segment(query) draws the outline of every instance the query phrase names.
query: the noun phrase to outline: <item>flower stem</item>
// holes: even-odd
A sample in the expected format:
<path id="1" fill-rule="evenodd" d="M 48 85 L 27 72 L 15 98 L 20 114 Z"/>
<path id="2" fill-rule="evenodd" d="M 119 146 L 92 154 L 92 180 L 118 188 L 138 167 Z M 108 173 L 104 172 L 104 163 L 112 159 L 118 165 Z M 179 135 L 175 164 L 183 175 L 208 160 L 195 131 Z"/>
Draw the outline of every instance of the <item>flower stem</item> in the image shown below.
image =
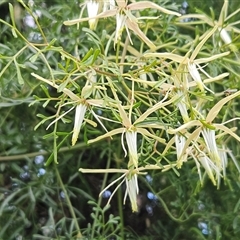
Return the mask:
<path id="1" fill-rule="evenodd" d="M 77 239 L 83 238 L 82 237 L 81 231 L 80 229 L 77 218 L 75 214 L 74 210 L 69 197 L 66 189 L 63 183 L 57 167 L 56 168 L 56 164 L 54 164 L 54 166 L 56 173 L 57 179 L 59 182 L 60 186 L 63 191 L 66 198 L 67 205 L 69 208 L 70 213 L 72 217 L 74 220 L 75 225 L 77 232 Z"/>
<path id="2" fill-rule="evenodd" d="M 94 234 L 97 222 L 99 211 L 98 207 L 95 214 L 96 218 L 95 216 L 91 231 L 91 239 L 94 239 Z M 108 152 L 108 158 L 107 160 L 106 169 L 109 169 L 110 168 L 111 158 L 111 151 L 110 142 L 107 144 L 109 145 Z M 108 174 L 107 171 L 104 176 L 103 182 L 102 184 L 101 191 L 106 187 Z M 100 206 L 102 202 L 102 197 L 100 197 L 99 196 L 97 205 Z"/>
<path id="3" fill-rule="evenodd" d="M 0 156 L 0 162 L 6 161 L 10 161 L 25 160 L 29 158 L 32 158 L 41 155 L 45 155 L 49 154 L 49 151 L 42 150 L 40 151 L 29 153 L 22 154 L 16 155 L 4 156 Z M 75 149 L 79 149 L 88 148 L 87 144 L 83 143 L 79 143 L 72 147 L 66 146 L 68 147 L 63 147 L 58 150 L 58 153 L 63 152 L 70 151 Z"/>

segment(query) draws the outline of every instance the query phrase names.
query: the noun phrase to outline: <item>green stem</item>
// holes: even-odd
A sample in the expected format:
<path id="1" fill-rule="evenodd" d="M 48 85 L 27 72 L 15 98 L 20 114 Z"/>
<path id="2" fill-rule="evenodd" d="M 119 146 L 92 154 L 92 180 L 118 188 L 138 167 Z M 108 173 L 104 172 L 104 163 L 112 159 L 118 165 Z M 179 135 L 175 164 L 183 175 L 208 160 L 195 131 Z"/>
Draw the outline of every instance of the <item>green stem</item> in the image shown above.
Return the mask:
<path id="1" fill-rule="evenodd" d="M 99 211 L 97 208 L 96 212 L 93 224 L 92 226 L 91 239 L 94 239 L 94 235 L 97 221 L 98 217 Z M 106 169 L 109 169 L 110 168 L 111 158 L 111 151 L 110 142 L 108 142 L 108 158 L 106 166 Z M 108 174 L 107 172 L 104 176 L 103 183 L 102 182 L 101 192 L 104 189 L 107 183 Z M 97 205 L 100 206 L 102 202 L 102 197 L 99 197 Z"/>
<path id="2" fill-rule="evenodd" d="M 22 1 L 24 0 L 18 0 L 19 3 L 23 5 L 23 6 L 33 18 L 38 28 L 38 29 L 40 32 L 43 38 L 45 43 L 48 44 L 47 38 L 46 37 L 38 21 L 38 17 L 36 17 L 36 14 L 32 12 L 32 10 Z"/>
<path id="3" fill-rule="evenodd" d="M 123 208 L 123 202 L 122 191 L 118 190 L 117 194 L 118 200 L 118 212 L 120 217 L 121 231 L 120 233 L 121 239 L 124 239 L 124 223 Z M 118 170 L 119 169 L 121 168 L 120 163 L 120 161 L 118 160 L 116 161 L 117 165 Z"/>
<path id="4" fill-rule="evenodd" d="M 46 155 L 50 152 L 43 150 L 39 151 L 30 153 L 21 154 L 17 155 L 4 156 L 0 156 L 0 162 L 5 161 L 9 161 L 24 160 L 30 158 L 35 157 L 39 155 Z M 88 148 L 87 144 L 83 143 L 79 143 L 72 147 L 64 147 L 60 148 L 58 152 L 64 152 L 73 150 L 78 149 Z"/>
<path id="5" fill-rule="evenodd" d="M 116 64 L 118 64 L 118 60 L 120 47 L 120 42 L 119 40 L 117 44 L 116 55 Z"/>
<path id="6" fill-rule="evenodd" d="M 54 167 L 56 171 L 56 175 L 59 182 L 60 186 L 63 191 L 66 198 L 67 205 L 69 208 L 70 213 L 72 217 L 74 220 L 75 226 L 77 230 L 77 239 L 82 238 L 82 236 L 80 228 L 72 205 L 66 189 L 63 183 L 60 175 L 58 170 L 56 166 L 56 164 L 54 164 Z"/>

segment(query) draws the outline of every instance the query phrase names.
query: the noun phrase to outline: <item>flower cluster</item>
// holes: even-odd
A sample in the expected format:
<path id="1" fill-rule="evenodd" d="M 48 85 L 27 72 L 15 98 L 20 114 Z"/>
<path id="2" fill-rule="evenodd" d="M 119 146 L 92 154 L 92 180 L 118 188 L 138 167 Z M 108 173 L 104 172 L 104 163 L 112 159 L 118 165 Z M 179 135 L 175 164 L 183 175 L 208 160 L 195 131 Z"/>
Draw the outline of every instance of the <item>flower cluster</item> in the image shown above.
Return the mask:
<path id="1" fill-rule="evenodd" d="M 123 169 L 79 169 L 84 173 L 123 173 L 120 177 L 105 187 L 100 194 L 120 180 L 109 201 L 120 186 L 125 182 L 126 188 L 124 200 L 129 196 L 133 212 L 138 211 L 137 196 L 139 192 L 138 183 L 138 176 L 146 173 L 143 171 L 154 169 L 165 171 L 171 169 L 177 172 L 189 160 L 195 161 L 201 183 L 203 183 L 202 169 L 207 174 L 213 183 L 219 187 L 221 178 L 226 176 L 227 154 L 232 158 L 237 168 L 240 169 L 236 161 L 222 140 L 227 134 L 240 141 L 235 132 L 236 128 L 230 128 L 225 125 L 238 118 L 234 118 L 229 121 L 217 123 L 220 112 L 224 107 L 240 95 L 240 91 L 229 91 L 229 95 L 221 99 L 214 105 L 215 96 L 219 98 L 223 95 L 215 93 L 218 89 L 213 87 L 216 81 L 221 82 L 230 75 L 224 68 L 213 67 L 217 62 L 232 55 L 230 51 L 218 51 L 206 47 L 218 32 L 225 44 L 231 45 L 232 41 L 227 31 L 231 30 L 238 32 L 233 26 L 224 27 L 222 22 L 214 22 L 201 15 L 192 15 L 179 18 L 179 24 L 190 24 L 186 21 L 181 21 L 186 18 L 199 18 L 207 22 L 211 27 L 202 34 L 202 36 L 188 42 L 180 48 L 171 47 L 177 45 L 177 36 L 175 42 L 161 43 L 159 35 L 155 42 L 148 38 L 147 30 L 141 30 L 142 19 L 157 21 L 159 17 L 140 17 L 140 11 L 150 8 L 168 15 L 170 25 L 174 16 L 180 16 L 179 13 L 169 10 L 149 1 L 138 1 L 130 3 L 124 0 L 109 1 L 87 0 L 84 5 L 87 9 L 88 17 L 65 21 L 65 25 L 72 25 L 87 21 L 91 30 L 97 30 L 98 19 L 116 17 L 115 37 L 110 35 L 105 51 L 103 41 L 92 31 L 87 32 L 94 34 L 93 43 L 100 48 L 94 52 L 92 48 L 81 60 L 61 52 L 62 56 L 71 61 L 76 68 L 66 77 L 55 82 L 51 80 L 43 78 L 36 74 L 31 75 L 57 89 L 61 94 L 62 106 L 69 104 L 74 105 L 71 109 L 58 116 L 50 125 L 56 122 L 75 108 L 75 114 L 72 138 L 72 145 L 76 145 L 84 121 L 96 127 L 98 122 L 105 132 L 94 137 L 92 133 L 87 141 L 88 145 L 106 139 L 118 138 L 122 154 L 119 158 L 127 159 L 123 164 Z M 109 46 L 112 40 L 118 46 L 115 56 L 108 56 Z M 136 34 L 147 50 L 133 42 L 131 36 L 132 32 Z M 122 41 L 122 32 L 126 29 L 130 44 Z M 221 15 L 226 12 L 228 2 L 225 1 Z M 172 154 L 176 155 L 174 162 L 167 157 Z M 171 27 L 167 36 L 173 33 Z M 122 56 L 119 56 L 121 48 L 123 47 Z M 94 133 L 98 133 L 102 130 L 98 128 Z"/>

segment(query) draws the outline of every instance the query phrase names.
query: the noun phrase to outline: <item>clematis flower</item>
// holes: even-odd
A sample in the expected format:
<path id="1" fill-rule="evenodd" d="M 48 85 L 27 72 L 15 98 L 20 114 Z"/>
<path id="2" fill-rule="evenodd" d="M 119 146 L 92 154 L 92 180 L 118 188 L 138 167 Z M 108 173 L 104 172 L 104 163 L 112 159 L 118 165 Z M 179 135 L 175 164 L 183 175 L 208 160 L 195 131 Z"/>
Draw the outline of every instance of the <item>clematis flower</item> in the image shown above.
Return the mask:
<path id="1" fill-rule="evenodd" d="M 125 133 L 127 145 L 128 146 L 129 154 L 130 159 L 129 164 L 130 165 L 138 166 L 138 161 L 137 144 L 137 132 L 134 130 L 129 130 Z"/>
<path id="2" fill-rule="evenodd" d="M 192 154 L 197 166 L 201 184 L 203 184 L 203 180 L 202 178 L 200 166 L 198 162 L 200 162 L 203 167 L 208 175 L 213 184 L 217 186 L 218 190 L 221 182 L 221 178 L 226 178 L 226 169 L 228 161 L 227 155 L 229 155 L 239 172 L 240 172 L 240 168 L 238 163 L 235 158 L 232 154 L 230 150 L 228 149 L 223 145 L 219 148 L 218 149 L 218 153 L 219 157 L 221 160 L 220 164 L 218 164 L 213 161 L 212 161 L 211 157 L 208 157 L 204 152 L 200 150 L 200 147 L 196 147 L 196 143 L 195 146 L 198 150 L 198 153 Z"/>
<path id="3" fill-rule="evenodd" d="M 204 44 L 213 34 L 218 28 L 216 25 L 215 27 L 206 33 L 204 37 L 201 41 L 195 48 L 190 57 L 187 55 L 191 54 L 189 52 L 184 56 L 180 56 L 176 54 L 165 52 L 167 53 L 145 53 L 142 57 L 149 58 L 157 58 L 155 57 L 169 59 L 174 61 L 180 64 L 181 68 L 180 70 L 183 72 L 188 72 L 201 91 L 203 92 L 204 90 L 205 89 L 213 93 L 209 88 L 207 88 L 202 79 L 200 75 L 199 70 L 204 73 L 204 75 L 208 77 L 205 81 L 213 80 L 214 79 L 205 72 L 200 65 L 200 64 L 209 62 L 215 60 L 224 56 L 228 55 L 230 52 L 226 52 L 219 54 L 206 58 L 202 58 L 196 59 L 196 57 Z M 214 78 L 218 80 L 226 76 L 226 74 L 222 75 L 219 75 L 218 77 Z M 187 83 L 188 87 L 190 87 L 194 85 L 191 83 Z M 184 82 L 183 85 L 187 85 Z"/>
<path id="4" fill-rule="evenodd" d="M 124 205 L 127 197 L 128 196 L 129 196 L 131 204 L 132 210 L 134 212 L 138 212 L 137 197 L 137 196 L 139 192 L 137 176 L 137 174 L 134 174 L 134 175 L 130 177 L 130 179 L 125 178 L 126 184 L 126 189 L 124 199 Z"/>
<path id="5" fill-rule="evenodd" d="M 182 164 L 187 161 L 187 155 L 188 157 L 186 150 L 184 153 L 183 151 L 186 141 L 186 137 L 181 134 L 176 134 L 175 137 L 175 141 L 177 156 L 177 168 L 181 168 Z"/>
<path id="6" fill-rule="evenodd" d="M 100 192 L 99 196 L 101 196 L 105 191 L 118 182 L 121 181 L 114 190 L 109 199 L 106 205 L 110 204 L 110 202 L 112 198 L 116 192 L 125 181 L 126 188 L 124 197 L 123 202 L 124 205 L 126 202 L 127 197 L 129 197 L 131 203 L 132 211 L 134 212 L 138 212 L 138 209 L 137 196 L 139 192 L 138 183 L 138 178 L 137 180 L 138 175 L 144 175 L 148 173 L 144 171 L 151 170 L 166 170 L 170 169 L 174 166 L 172 164 L 170 165 L 166 165 L 165 167 L 161 167 L 156 165 L 146 165 L 145 167 L 141 167 L 137 169 L 86 169 L 80 168 L 79 171 L 83 173 L 95 173 L 93 174 L 100 173 L 119 173 L 123 174 L 120 177 L 113 181 Z"/>
<path id="7" fill-rule="evenodd" d="M 126 157 L 126 151 L 124 145 L 123 136 L 125 134 L 129 152 L 128 152 L 130 159 L 130 165 L 138 169 L 138 165 L 137 142 L 137 133 L 141 133 L 143 137 L 148 137 L 156 140 L 163 143 L 165 139 L 159 137 L 149 132 L 146 128 L 155 128 L 164 129 L 165 127 L 158 124 L 144 124 L 144 120 L 152 113 L 161 108 L 170 104 L 176 100 L 176 96 L 167 101 L 165 101 L 168 97 L 168 93 L 161 101 L 150 108 L 145 112 L 133 123 L 131 121 L 131 114 L 129 117 L 121 104 L 116 104 L 121 118 L 123 127 L 118 128 L 104 134 L 94 139 L 88 141 L 89 144 L 103 139 L 109 137 L 111 137 L 117 134 L 122 134 L 122 146 Z M 114 97 L 119 101 L 117 96 L 113 90 Z M 133 108 L 131 104 L 130 109 Z"/>
<path id="8" fill-rule="evenodd" d="M 68 113 L 75 108 L 75 115 L 73 132 L 72 141 L 72 145 L 75 145 L 76 142 L 81 128 L 82 124 L 87 108 L 88 104 L 90 106 L 102 106 L 104 105 L 103 100 L 99 99 L 85 99 L 86 96 L 90 96 L 90 95 L 88 87 L 88 81 L 85 86 L 82 90 L 81 98 L 75 94 L 70 90 L 66 88 L 61 89 L 61 91 L 71 98 L 72 102 L 72 104 L 76 104 L 77 103 L 76 107 L 73 107 L 69 110 L 60 116 L 56 118 L 53 122 L 49 124 L 48 128 Z M 44 82 L 48 84 L 57 89 L 61 88 L 60 87 L 60 86 L 51 81 L 40 76 L 34 73 L 31 74 L 31 75 Z M 97 117 L 92 110 L 93 117 L 94 116 L 104 129 L 106 129 Z M 90 120 L 85 120 L 89 123 L 95 127 L 96 127 L 96 123 Z M 93 88 L 92 91 L 94 90 Z"/>
<path id="9" fill-rule="evenodd" d="M 116 183 L 121 180 L 121 181 L 117 186 L 111 195 L 107 203 L 107 205 L 109 204 L 112 198 L 121 185 L 125 182 L 126 186 L 125 195 L 124 194 L 123 204 L 125 204 L 128 195 L 130 200 L 133 213 L 138 211 L 137 198 L 137 196 L 139 192 L 137 176 L 139 174 L 145 174 L 139 172 L 145 168 L 143 168 L 138 170 L 134 169 L 128 170 L 130 169 L 97 169 L 99 170 L 92 169 L 94 170 L 88 169 L 84 169 L 80 168 L 79 171 L 85 173 L 101 173 L 112 172 L 116 173 L 118 172 L 123 173 L 120 177 L 113 181 L 106 187 L 100 192 L 99 196 L 100 196 L 110 187 Z"/>
<path id="10" fill-rule="evenodd" d="M 219 166 L 221 166 L 222 165 L 221 160 L 219 154 L 218 148 L 216 142 L 215 130 L 204 127 L 203 126 L 201 133 L 202 134 L 205 141 L 207 147 L 207 151 L 211 159 Z"/>
<path id="11" fill-rule="evenodd" d="M 151 8 L 156 9 L 163 12 L 164 13 L 178 16 L 182 15 L 178 13 L 173 11 L 168 10 L 156 4 L 149 1 L 145 1 L 135 2 L 127 5 L 127 1 L 123 0 L 116 0 L 117 6 L 113 9 L 108 10 L 101 13 L 93 17 L 83 18 L 67 21 L 64 22 L 65 25 L 72 25 L 76 24 L 80 22 L 87 21 L 94 19 L 104 18 L 112 16 L 116 16 L 116 28 L 115 39 L 114 44 L 115 44 L 120 40 L 122 32 L 124 28 L 125 27 L 128 33 L 129 38 L 132 44 L 131 38 L 128 29 L 132 30 L 139 37 L 152 49 L 155 49 L 156 47 L 146 36 L 140 29 L 138 25 L 138 19 L 130 12 L 136 10 L 140 10 L 148 8 Z"/>
<path id="12" fill-rule="evenodd" d="M 86 2 L 87 8 L 88 16 L 90 19 L 89 18 L 89 23 L 90 29 L 94 30 L 96 26 L 97 20 L 94 18 L 97 16 L 99 9 L 99 2 L 98 2 L 95 0 L 87 0 L 87 4 Z"/>
<path id="13" fill-rule="evenodd" d="M 191 144 L 197 149 L 200 154 L 198 157 L 200 156 L 200 161 L 207 172 L 213 183 L 216 185 L 216 183 L 213 176 L 215 175 L 218 180 L 216 181 L 219 183 L 222 171 L 224 171 L 226 161 L 225 156 L 219 154 L 219 149 L 216 142 L 216 131 L 219 130 L 225 134 L 229 134 L 233 137 L 240 142 L 240 137 L 236 135 L 233 131 L 224 125 L 224 123 L 221 124 L 213 123 L 213 121 L 220 111 L 225 104 L 229 101 L 239 96 L 240 96 L 240 91 L 237 92 L 222 99 L 209 111 L 205 120 L 192 120 L 184 124 L 176 129 L 169 129 L 167 133 L 173 134 L 177 134 L 183 131 L 187 131 L 187 129 L 193 127 L 198 127 L 191 133 L 186 133 L 187 137 L 183 148 L 181 145 L 182 152 L 181 157 L 185 153 L 187 149 Z M 204 143 L 200 138 L 201 133 L 203 135 Z M 200 144 L 202 147 L 196 147 L 196 144 Z M 235 118 L 234 120 L 239 119 Z"/>
<path id="14" fill-rule="evenodd" d="M 219 182 L 221 174 L 221 169 L 215 165 L 211 159 L 205 154 L 202 152 L 199 153 L 198 159 L 206 171 L 210 179 L 215 186 L 217 185 L 216 180 L 216 178 L 218 182 Z"/>

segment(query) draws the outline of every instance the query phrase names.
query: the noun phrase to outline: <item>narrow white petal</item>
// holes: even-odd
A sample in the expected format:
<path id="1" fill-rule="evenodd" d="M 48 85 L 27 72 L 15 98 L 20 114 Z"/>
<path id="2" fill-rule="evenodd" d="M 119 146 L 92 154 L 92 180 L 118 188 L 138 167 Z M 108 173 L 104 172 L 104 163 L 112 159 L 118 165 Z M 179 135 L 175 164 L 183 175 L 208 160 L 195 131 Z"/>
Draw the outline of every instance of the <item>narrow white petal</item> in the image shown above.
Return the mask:
<path id="1" fill-rule="evenodd" d="M 219 155 L 218 148 L 216 142 L 215 134 L 215 130 L 212 130 L 207 128 L 203 128 L 202 133 L 204 139 L 207 146 L 208 153 L 209 155 L 217 166 L 222 166 L 222 162 Z"/>
<path id="2" fill-rule="evenodd" d="M 190 63 L 189 61 L 188 66 L 188 70 L 190 74 L 193 79 L 197 84 L 201 91 L 204 91 L 204 88 L 202 80 L 198 70 L 195 63 Z"/>
<path id="3" fill-rule="evenodd" d="M 216 185 L 216 182 L 214 176 L 214 171 L 215 173 L 214 169 L 215 170 L 211 161 L 205 154 L 201 154 L 199 157 L 199 160 L 202 165 L 206 171 L 209 177 L 210 178 L 214 185 Z"/>
<path id="4" fill-rule="evenodd" d="M 190 120 L 189 116 L 188 115 L 187 108 L 188 108 L 186 103 L 186 99 L 183 92 L 179 90 L 177 92 L 177 97 L 178 95 L 180 99 L 178 100 L 176 104 L 179 109 L 180 112 L 184 121 L 185 122 L 189 122 Z"/>
<path id="5" fill-rule="evenodd" d="M 86 112 L 87 106 L 84 104 L 80 104 L 76 106 L 75 115 L 74 127 L 73 132 L 72 141 L 72 145 L 75 145 L 76 142 L 79 134 L 84 117 Z"/>
<path id="6" fill-rule="evenodd" d="M 127 17 L 128 16 L 122 15 L 124 14 L 117 13 L 116 16 L 116 26 L 115 41 L 115 45 L 118 41 L 119 40 L 120 40 L 122 33 L 122 32 L 124 28 Z"/>
<path id="7" fill-rule="evenodd" d="M 138 162 L 137 145 L 137 133 L 136 131 L 132 131 L 130 130 L 125 133 L 126 135 L 126 140 L 128 147 L 130 159 L 130 161 L 131 159 L 135 167 L 138 167 Z"/>
<path id="8" fill-rule="evenodd" d="M 132 179 L 127 179 L 126 177 L 126 191 L 124 200 L 126 200 L 126 195 L 128 195 L 130 199 L 132 210 L 133 212 L 137 212 L 138 210 L 137 200 L 137 196 L 139 191 L 138 185 L 137 174 L 135 174 L 130 178 Z"/>
<path id="9" fill-rule="evenodd" d="M 219 29 L 220 33 L 220 36 L 224 43 L 227 44 L 231 44 L 232 42 L 232 40 L 229 34 L 226 30 L 227 29 L 222 28 L 224 29 Z"/>
<path id="10" fill-rule="evenodd" d="M 98 13 L 99 5 L 99 3 L 93 0 L 88 0 L 87 3 L 87 5 L 88 17 L 93 19 L 90 19 L 89 19 L 89 23 L 90 29 L 94 29 L 96 24 L 97 19 L 95 19 L 93 18 L 96 17 Z"/>
<path id="11" fill-rule="evenodd" d="M 177 134 L 175 136 L 175 142 L 177 154 L 177 167 L 181 169 L 182 163 L 187 161 L 187 153 L 185 152 L 183 152 L 184 147 L 186 142 L 186 138 L 184 136 Z"/>

